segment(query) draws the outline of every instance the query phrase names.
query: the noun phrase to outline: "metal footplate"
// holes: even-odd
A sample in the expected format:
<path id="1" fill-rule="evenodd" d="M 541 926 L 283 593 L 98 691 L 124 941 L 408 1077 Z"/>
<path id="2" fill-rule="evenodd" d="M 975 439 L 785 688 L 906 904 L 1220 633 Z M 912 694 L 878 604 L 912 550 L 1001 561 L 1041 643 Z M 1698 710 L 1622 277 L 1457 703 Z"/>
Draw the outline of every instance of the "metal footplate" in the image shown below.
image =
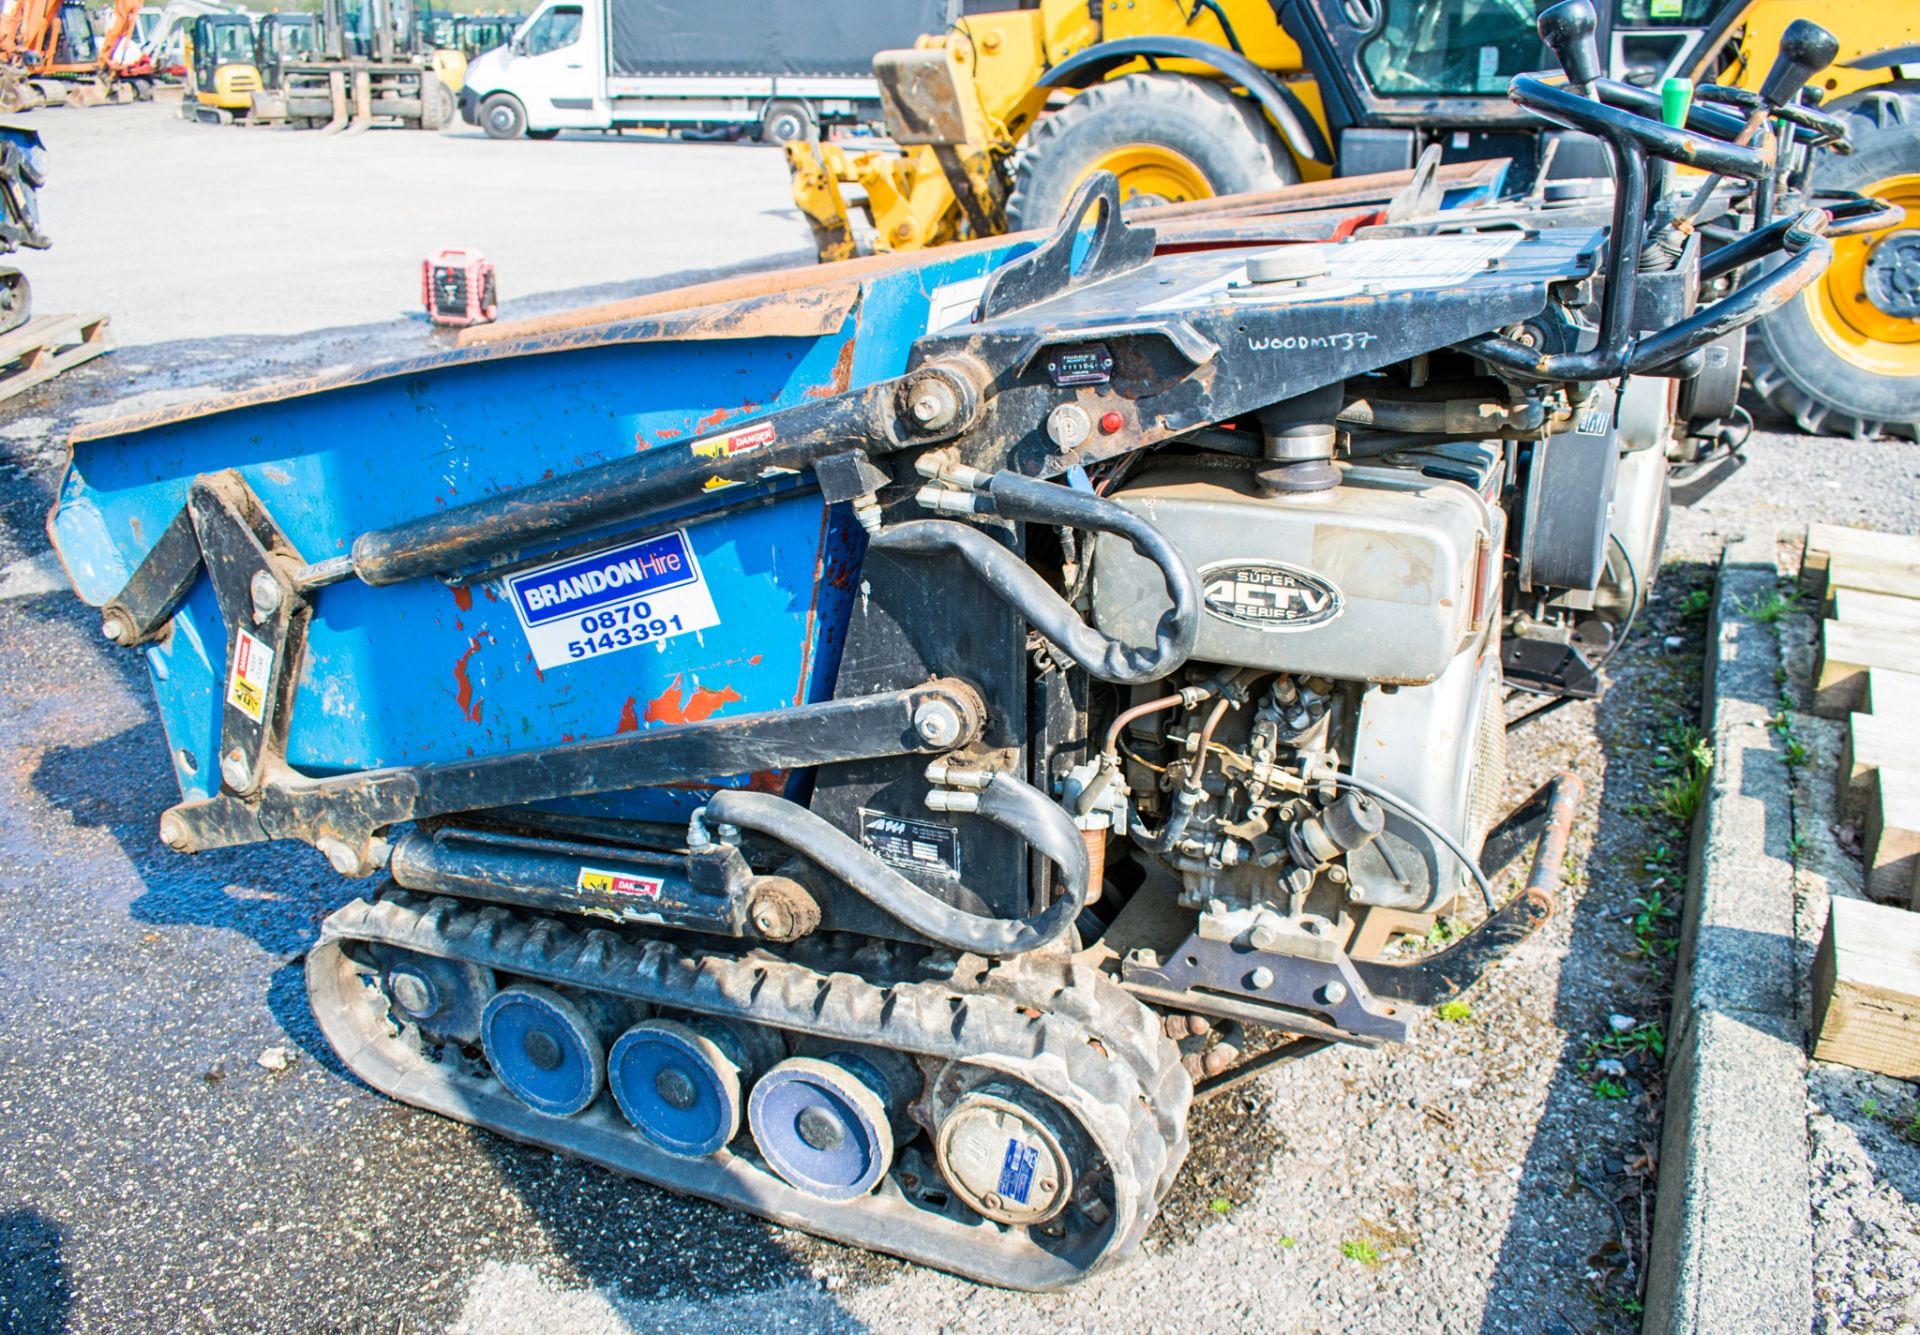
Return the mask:
<path id="1" fill-rule="evenodd" d="M 390 889 L 372 902 L 357 899 L 329 917 L 306 965 L 309 994 L 319 1026 L 349 1069 L 378 1090 L 419 1107 L 844 1243 L 894 1254 L 996 1285 L 1039 1291 L 1064 1288 L 1135 1250 L 1185 1156 L 1191 1082 L 1154 1015 L 1083 961 L 1056 956 L 991 966 L 981 958 L 867 949 L 912 981 L 875 982 L 846 972 L 844 957 L 828 972 L 760 955 L 701 953 L 626 931 L 579 927 L 555 918 Z M 943 1181 L 929 1154 L 908 1148 L 870 1193 L 838 1201 L 803 1192 L 777 1176 L 747 1134 L 704 1158 L 667 1154 L 637 1132 L 605 1092 L 574 1117 L 548 1116 L 514 1096 L 468 1046 L 427 1036 L 395 1011 L 375 957 L 410 951 L 527 983 L 645 1004 L 670 1013 L 767 1025 L 807 1044 L 849 1043 L 910 1054 L 927 1080 L 907 1115 L 927 1128 L 946 1092 L 981 1076 L 1038 1091 L 1070 1116 L 1098 1166 L 1080 1176 L 1074 1205 L 1040 1228 L 996 1224 L 976 1213 Z"/>

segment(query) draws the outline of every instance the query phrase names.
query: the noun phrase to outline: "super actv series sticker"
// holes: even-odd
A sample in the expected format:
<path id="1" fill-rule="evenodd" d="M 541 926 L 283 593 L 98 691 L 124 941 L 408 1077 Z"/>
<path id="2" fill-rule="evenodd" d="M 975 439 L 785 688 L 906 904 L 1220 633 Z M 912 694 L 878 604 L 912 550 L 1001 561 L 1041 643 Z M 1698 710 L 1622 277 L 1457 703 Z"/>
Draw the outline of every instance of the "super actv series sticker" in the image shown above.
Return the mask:
<path id="1" fill-rule="evenodd" d="M 536 663 L 542 671 L 714 627 L 721 622 L 685 531 L 678 530 L 584 556 L 552 563 L 508 577 L 505 582 L 516 615 L 526 635 Z"/>
<path id="2" fill-rule="evenodd" d="M 1216 562 L 1201 568 L 1205 612 L 1220 620 L 1262 631 L 1295 631 L 1330 622 L 1344 609 L 1344 596 L 1331 582 L 1308 570 L 1275 561 L 1251 559 Z"/>

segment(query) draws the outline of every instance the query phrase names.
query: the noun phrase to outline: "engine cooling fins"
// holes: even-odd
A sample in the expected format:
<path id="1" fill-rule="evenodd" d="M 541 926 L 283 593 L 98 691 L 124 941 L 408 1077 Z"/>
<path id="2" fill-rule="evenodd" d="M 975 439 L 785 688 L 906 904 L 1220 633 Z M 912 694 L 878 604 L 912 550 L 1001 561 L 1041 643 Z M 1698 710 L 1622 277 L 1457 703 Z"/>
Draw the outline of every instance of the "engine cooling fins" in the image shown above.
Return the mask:
<path id="1" fill-rule="evenodd" d="M 753 954 L 690 950 L 657 938 L 389 888 L 373 900 L 355 900 L 327 918 L 306 966 L 309 991 L 322 1032 L 353 1073 L 381 1092 L 418 1107 L 779 1223 L 1006 1287 L 1037 1291 L 1065 1288 L 1135 1251 L 1184 1158 L 1192 1082 L 1154 1015 L 1089 965 L 1056 954 L 1001 964 L 902 946 L 873 948 L 871 978 Z M 382 982 L 404 955 L 451 963 L 465 976 L 497 979 L 493 1006 L 522 1010 L 534 1029 L 559 1014 L 566 1035 L 583 1016 L 684 1015 L 694 1031 L 754 1025 L 795 1052 L 761 1078 L 833 1089 L 888 1063 L 859 1060 L 858 1052 L 905 1054 L 888 1079 L 910 1075 L 910 1097 L 841 1098 L 862 1108 L 869 1152 L 898 1145 L 873 1189 L 836 1201 L 776 1175 L 747 1132 L 702 1158 L 683 1152 L 701 1137 L 683 1135 L 676 1154 L 634 1128 L 601 1080 L 584 1110 L 567 1117 L 538 1112 L 497 1077 L 474 1045 L 424 1031 Z M 963 1191 L 942 1178 L 932 1141 L 950 1123 L 942 1148 L 962 1139 L 977 1152 L 983 1125 L 1030 1128 Z M 559 1055 L 538 1040 L 511 1057 L 529 1073 L 593 1050 L 590 1041 Z M 810 1145 L 831 1141 L 835 1128 L 798 1105 L 793 1124 Z M 717 1063 L 733 1078 L 764 1063 L 766 1053 Z M 999 1208 L 1008 1181 L 1039 1209 Z M 1073 1176 L 1051 1171 L 1066 1146 L 1079 1155 Z M 780 1146 L 790 1160 L 804 1150 L 797 1140 Z M 1000 1110 L 998 1120 L 983 1123 L 982 1104 Z M 1013 1222 L 995 1223 L 967 1202 Z M 644 1021 L 628 1032 L 661 1033 Z"/>

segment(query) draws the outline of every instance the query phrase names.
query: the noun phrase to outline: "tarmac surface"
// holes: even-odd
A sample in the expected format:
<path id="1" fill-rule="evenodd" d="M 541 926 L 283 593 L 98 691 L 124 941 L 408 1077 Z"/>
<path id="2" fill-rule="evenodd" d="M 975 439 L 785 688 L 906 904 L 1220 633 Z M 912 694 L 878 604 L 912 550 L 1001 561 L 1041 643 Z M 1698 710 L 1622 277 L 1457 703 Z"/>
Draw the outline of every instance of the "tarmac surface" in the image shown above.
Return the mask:
<path id="1" fill-rule="evenodd" d="M 1698 510 L 1675 516 L 1671 582 L 1602 707 L 1569 707 L 1516 739 L 1515 793 L 1569 764 L 1589 782 L 1567 908 L 1473 996 L 1471 1021 L 1423 1024 L 1399 1053 L 1330 1052 L 1265 1077 L 1196 1119 L 1194 1154 L 1142 1261 L 1064 1296 L 1016 1296 L 824 1243 L 389 1103 L 346 1074 L 313 1028 L 300 963 L 324 915 L 359 892 L 304 846 L 260 846 L 184 859 L 157 843 L 155 819 L 177 797 L 141 660 L 111 649 L 48 559 L 42 525 L 72 426 L 99 416 L 432 346 L 417 312 L 418 259 L 437 244 L 477 244 L 499 263 L 508 316 L 639 291 L 682 275 L 808 253 L 778 152 L 751 146 L 564 140 L 543 144 L 378 131 L 350 139 L 192 126 L 139 107 L 34 113 L 53 150 L 45 219 L 56 249 L 27 257 L 41 311 L 109 309 L 122 349 L 0 408 L 0 843 L 0 1332 L 162 1331 L 1365 1330 L 1594 1331 L 1638 1326 L 1620 1289 L 1623 1185 L 1649 1124 L 1642 1106 L 1593 1097 L 1581 1057 L 1612 1016 L 1663 1014 L 1659 968 L 1628 957 L 1631 896 L 1646 893 L 1645 857 L 1659 831 L 1642 816 L 1663 729 L 1691 710 L 1701 633 L 1677 605 L 1732 531 L 1782 532 L 1809 517 L 1914 529 L 1915 447 L 1761 436 L 1752 466 Z"/>

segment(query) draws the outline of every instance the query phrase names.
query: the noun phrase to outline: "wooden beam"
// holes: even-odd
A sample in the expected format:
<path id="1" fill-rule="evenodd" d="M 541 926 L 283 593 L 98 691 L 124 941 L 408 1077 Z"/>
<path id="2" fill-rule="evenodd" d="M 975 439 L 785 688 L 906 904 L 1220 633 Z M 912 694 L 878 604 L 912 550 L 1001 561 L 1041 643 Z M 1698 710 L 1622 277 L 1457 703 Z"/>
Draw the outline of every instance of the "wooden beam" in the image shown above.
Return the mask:
<path id="1" fill-rule="evenodd" d="M 1826 591 L 1848 588 L 1886 595 L 1905 597 L 1920 595 L 1920 559 L 1901 559 L 1890 557 L 1855 555 L 1835 555 L 1828 565 Z"/>
<path id="2" fill-rule="evenodd" d="M 1908 672 L 1893 668 L 1876 667 L 1868 669 L 1865 699 L 1865 711 L 1874 714 L 1900 715 L 1910 718 L 1920 718 L 1920 672 Z"/>
<path id="3" fill-rule="evenodd" d="M 1916 873 L 1920 871 L 1920 772 L 1888 765 L 1873 771 L 1863 834 L 1867 892 L 1873 898 L 1915 906 Z"/>
<path id="4" fill-rule="evenodd" d="M 1802 584 L 1817 597 L 1826 593 L 1830 561 L 1837 556 L 1901 562 L 1920 562 L 1920 537 L 1892 534 L 1826 524 L 1815 523 L 1809 525 L 1803 549 L 1801 572 Z"/>
<path id="5" fill-rule="evenodd" d="M 1828 924 L 1816 957 L 1813 983 L 1814 1057 L 1906 1080 L 1920 1078 L 1920 914 L 1837 896 L 1831 900 Z"/>
<path id="6" fill-rule="evenodd" d="M 1833 588 L 1831 592 L 1828 618 L 1854 625 L 1875 626 L 1888 629 L 1920 629 L 1920 599 L 1871 592 L 1853 588 Z"/>
<path id="7" fill-rule="evenodd" d="M 1883 767 L 1912 768 L 1920 764 L 1920 712 L 1897 714 L 1853 713 L 1841 752 L 1838 774 L 1838 795 L 1842 808 L 1857 813 L 1870 798 L 1874 773 Z"/>
<path id="8" fill-rule="evenodd" d="M 1820 652 L 1815 673 L 1815 712 L 1830 718 L 1841 718 L 1863 707 L 1869 669 L 1887 668 L 1910 673 L 1920 667 L 1920 631 L 1904 631 L 1827 621 L 1822 626 Z"/>

